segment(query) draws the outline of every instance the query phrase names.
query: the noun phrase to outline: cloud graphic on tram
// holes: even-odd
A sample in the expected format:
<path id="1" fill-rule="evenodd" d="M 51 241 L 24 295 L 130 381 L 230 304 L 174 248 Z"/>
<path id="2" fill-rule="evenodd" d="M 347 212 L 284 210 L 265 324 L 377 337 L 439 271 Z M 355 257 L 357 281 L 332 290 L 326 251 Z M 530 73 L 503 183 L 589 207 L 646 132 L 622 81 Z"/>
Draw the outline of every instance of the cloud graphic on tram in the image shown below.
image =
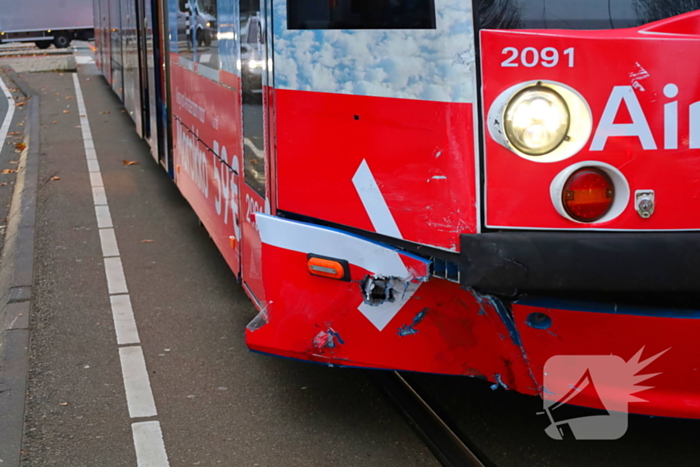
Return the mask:
<path id="1" fill-rule="evenodd" d="M 436 0 L 436 29 L 356 30 L 287 30 L 287 6 L 285 2 L 275 3 L 274 20 L 275 84 L 276 88 L 449 102 L 474 102 L 474 53 L 471 3 L 458 0 Z"/>

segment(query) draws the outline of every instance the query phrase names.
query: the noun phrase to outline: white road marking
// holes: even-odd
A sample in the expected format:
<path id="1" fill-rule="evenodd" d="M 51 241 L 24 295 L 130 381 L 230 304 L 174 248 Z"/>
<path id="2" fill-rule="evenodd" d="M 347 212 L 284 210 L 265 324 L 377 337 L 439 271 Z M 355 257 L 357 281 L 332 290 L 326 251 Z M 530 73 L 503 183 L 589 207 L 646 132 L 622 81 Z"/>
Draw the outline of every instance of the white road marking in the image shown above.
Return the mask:
<path id="1" fill-rule="evenodd" d="M 88 170 L 91 184 L 96 217 L 104 259 L 105 273 L 109 292 L 117 342 L 118 346 L 141 343 L 134 316 L 123 267 L 105 190 L 78 76 L 74 73 L 73 77 Z M 129 413 L 131 418 L 152 417 L 158 415 L 142 348 L 138 344 L 127 347 L 119 347 L 119 353 Z M 158 421 L 132 423 L 132 430 L 138 467 L 170 467 L 163 439 L 160 425 Z"/>
<path id="2" fill-rule="evenodd" d="M 95 207 L 96 215 L 97 219 L 98 229 L 108 228 L 112 228 L 113 225 L 109 209 L 109 207 L 105 205 L 97 205 Z"/>
<path id="3" fill-rule="evenodd" d="M 129 413 L 131 418 L 139 418 L 156 416 L 157 412 L 150 384 L 144 356 L 140 346 L 120 347 L 119 352 Z"/>
<path id="4" fill-rule="evenodd" d="M 8 108 L 2 125 L 0 128 L 0 141 L 4 142 L 5 138 L 7 137 L 14 114 L 15 110 L 15 102 L 4 81 L 0 78 L 0 86 L 7 100 Z"/>
<path id="5" fill-rule="evenodd" d="M 100 172 L 100 169 L 98 161 L 96 159 L 92 160 L 92 159 L 87 161 L 88 165 L 88 171 L 92 173 L 93 172 Z"/>
<path id="6" fill-rule="evenodd" d="M 106 194 L 104 188 L 105 187 L 93 187 L 92 189 L 94 204 L 97 205 L 107 205 L 107 201 Z"/>
<path id="7" fill-rule="evenodd" d="M 403 238 L 382 194 L 371 171 L 367 163 L 364 159 L 354 175 L 352 181 L 374 228 L 377 233 L 401 239 Z"/>
<path id="8" fill-rule="evenodd" d="M 98 171 L 92 172 L 89 173 L 92 188 L 93 187 L 104 187 L 103 181 L 102 178 L 101 173 L 98 169 Z"/>
<path id="9" fill-rule="evenodd" d="M 110 257 L 104 258 L 104 263 L 108 286 L 109 294 L 123 294 L 128 293 L 125 277 L 122 265 L 121 258 L 117 256 L 118 257 Z"/>
<path id="10" fill-rule="evenodd" d="M 113 317 L 118 345 L 135 344 L 139 344 L 140 342 L 138 331 L 134 318 L 133 312 L 129 295 L 112 295 L 110 298 Z"/>
<path id="11" fill-rule="evenodd" d="M 115 234 L 114 229 L 112 228 L 107 228 L 103 229 L 99 229 L 99 233 L 101 242 L 103 257 L 116 257 L 120 255 Z"/>
<path id="12" fill-rule="evenodd" d="M 138 422 L 132 424 L 132 429 L 135 447 L 137 455 L 138 467 L 155 467 L 168 466 L 169 464 L 166 453 L 160 425 L 158 421 L 149 421 L 147 422 Z"/>

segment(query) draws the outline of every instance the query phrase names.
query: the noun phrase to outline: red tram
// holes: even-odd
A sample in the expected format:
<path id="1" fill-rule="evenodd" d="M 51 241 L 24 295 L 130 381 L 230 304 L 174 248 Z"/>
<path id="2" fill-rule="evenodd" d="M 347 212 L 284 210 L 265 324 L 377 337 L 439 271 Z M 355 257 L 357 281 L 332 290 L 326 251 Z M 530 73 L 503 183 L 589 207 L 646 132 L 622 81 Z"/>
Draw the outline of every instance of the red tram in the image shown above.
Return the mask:
<path id="1" fill-rule="evenodd" d="M 170 173 L 260 313 L 245 332 L 248 345 L 253 351 L 333 365 L 473 376 L 525 394 L 544 394 L 544 363 L 556 355 L 617 355 L 627 362 L 668 351 L 648 366 L 647 373 L 659 373 L 629 410 L 652 415 L 700 418 L 700 358 L 694 341 L 700 330 L 700 231 L 700 70 L 700 1 L 678 0 L 144 0 L 95 0 L 97 64 L 135 121 L 137 130 L 151 145 L 153 157 Z M 579 403 L 596 407 L 596 400 L 581 398 Z M 619 387 L 619 398 L 629 397 L 628 388 Z"/>

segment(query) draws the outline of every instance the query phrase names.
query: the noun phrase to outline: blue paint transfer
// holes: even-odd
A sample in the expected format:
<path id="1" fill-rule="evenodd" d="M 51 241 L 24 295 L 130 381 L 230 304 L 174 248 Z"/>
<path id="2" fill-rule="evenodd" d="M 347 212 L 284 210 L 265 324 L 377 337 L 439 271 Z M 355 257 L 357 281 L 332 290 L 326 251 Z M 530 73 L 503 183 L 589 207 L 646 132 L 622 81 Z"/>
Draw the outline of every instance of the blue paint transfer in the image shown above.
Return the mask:
<path id="1" fill-rule="evenodd" d="M 496 382 L 490 386 L 490 389 L 494 391 L 498 389 L 498 387 L 501 387 L 507 390 L 508 386 L 502 381 L 502 378 L 500 374 L 497 373 L 493 375 Z"/>
<path id="2" fill-rule="evenodd" d="M 506 327 L 514 344 L 522 348 L 522 346 L 517 329 L 513 320 L 510 314 L 506 308 L 500 300 L 494 297 L 490 296 L 481 296 L 485 299 L 489 301 L 496 310 L 499 316 Z"/>
<path id="3" fill-rule="evenodd" d="M 427 313 L 428 309 L 425 308 L 417 314 L 410 325 L 403 325 L 398 328 L 397 334 L 402 337 L 418 333 L 418 329 L 415 328 L 423 319 Z"/>

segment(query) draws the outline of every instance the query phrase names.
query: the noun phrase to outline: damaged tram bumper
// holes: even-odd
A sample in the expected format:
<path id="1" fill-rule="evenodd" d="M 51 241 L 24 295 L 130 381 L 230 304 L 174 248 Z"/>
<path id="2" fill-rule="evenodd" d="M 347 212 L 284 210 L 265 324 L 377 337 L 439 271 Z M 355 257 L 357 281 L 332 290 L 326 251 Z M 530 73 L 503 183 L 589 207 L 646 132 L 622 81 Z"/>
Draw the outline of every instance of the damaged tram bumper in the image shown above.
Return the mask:
<path id="1" fill-rule="evenodd" d="M 549 357 L 564 355 L 616 355 L 643 374 L 661 373 L 644 384 L 654 388 L 637 394 L 644 402 L 631 402 L 629 412 L 700 419 L 700 357 L 696 356 L 695 336 L 700 332 L 700 312 L 633 308 L 551 299 L 523 299 L 510 302 L 451 281 L 431 277 L 429 260 L 359 236 L 330 228 L 259 214 L 255 217 L 261 234 L 266 301 L 263 310 L 247 329 L 246 341 L 253 351 L 332 365 L 472 376 L 486 379 L 501 387 L 532 395 L 546 394 L 544 369 Z M 336 279 L 314 275 L 309 270 L 309 261 L 313 256 L 337 261 L 348 269 Z M 517 266 L 490 277 L 506 277 L 514 270 L 521 281 L 524 264 L 516 259 Z M 600 402 L 582 394 L 576 404 L 600 408 Z M 643 369 L 639 365 L 640 351 L 642 360 L 666 352 Z M 483 261 L 496 251 L 492 245 L 480 253 Z M 630 390 L 620 383 L 620 399 L 628 398 Z M 469 269 L 463 270 L 463 277 L 470 277 Z M 462 264 L 476 269 L 483 266 Z"/>

